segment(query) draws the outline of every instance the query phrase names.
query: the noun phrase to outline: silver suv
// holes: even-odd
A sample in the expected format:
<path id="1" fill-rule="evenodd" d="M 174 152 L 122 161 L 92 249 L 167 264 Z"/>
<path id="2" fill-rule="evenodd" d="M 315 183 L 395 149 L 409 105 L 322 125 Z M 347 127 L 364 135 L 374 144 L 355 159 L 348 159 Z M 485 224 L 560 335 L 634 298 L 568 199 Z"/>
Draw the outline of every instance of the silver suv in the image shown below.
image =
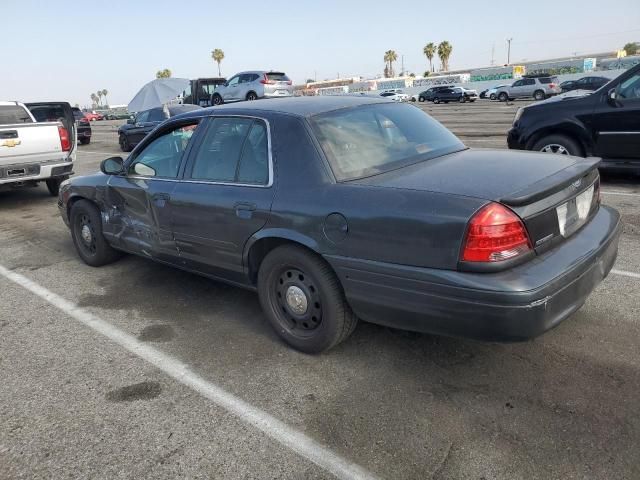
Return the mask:
<path id="1" fill-rule="evenodd" d="M 250 101 L 265 98 L 288 97 L 293 96 L 294 89 L 291 81 L 285 73 L 270 71 L 249 71 L 239 73 L 230 78 L 226 83 L 217 87 L 212 95 L 211 100 L 211 105 L 218 105 L 225 103 L 243 101 Z"/>
<path id="2" fill-rule="evenodd" d="M 504 86 L 496 90 L 496 96 L 500 101 L 504 102 L 518 98 L 533 98 L 536 100 L 543 100 L 551 96 L 561 93 L 561 89 L 557 77 L 553 76 L 543 76 L 534 78 L 526 77 L 518 80 L 510 86 Z"/>

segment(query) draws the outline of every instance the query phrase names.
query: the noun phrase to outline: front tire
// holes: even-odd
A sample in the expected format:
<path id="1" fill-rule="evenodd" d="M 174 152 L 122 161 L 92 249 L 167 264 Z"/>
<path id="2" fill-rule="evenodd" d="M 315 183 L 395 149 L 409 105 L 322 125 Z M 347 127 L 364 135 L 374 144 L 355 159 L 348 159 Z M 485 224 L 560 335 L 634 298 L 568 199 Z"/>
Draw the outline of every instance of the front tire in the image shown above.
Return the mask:
<path id="1" fill-rule="evenodd" d="M 440 99 L 437 97 L 435 98 L 434 98 L 433 102 L 434 104 L 438 104 L 440 103 Z"/>
<path id="2" fill-rule="evenodd" d="M 222 105 L 223 103 L 223 101 L 222 97 L 218 94 L 214 94 L 212 98 L 212 104 L 215 106 Z"/>
<path id="3" fill-rule="evenodd" d="M 258 292 L 262 308 L 277 334 L 292 347 L 306 353 L 319 353 L 330 349 L 346 339 L 353 331 L 357 323 L 357 319 L 347 302 L 338 279 L 328 264 L 314 254 L 298 246 L 285 245 L 275 249 L 268 254 L 261 264 L 258 276 Z"/>
<path id="4" fill-rule="evenodd" d="M 423 102 L 425 101 L 425 98 L 421 96 L 418 98 L 418 101 L 422 103 Z"/>
<path id="5" fill-rule="evenodd" d="M 494 101 L 496 100 L 496 96 L 495 93 L 491 93 L 493 94 L 490 94 L 489 98 Z"/>
<path id="6" fill-rule="evenodd" d="M 70 214 L 70 222 L 72 238 L 77 251 L 81 259 L 88 265 L 97 267 L 112 263 L 122 256 L 121 252 L 112 248 L 105 239 L 102 233 L 102 224 L 100 212 L 94 204 L 86 200 L 80 200 L 73 204 Z"/>
<path id="7" fill-rule="evenodd" d="M 127 136 L 124 134 L 120 134 L 119 138 L 119 142 L 121 150 L 124 152 L 130 152 L 132 149 Z"/>
<path id="8" fill-rule="evenodd" d="M 466 103 L 466 97 L 462 96 L 459 98 L 459 102 L 462 103 Z"/>
<path id="9" fill-rule="evenodd" d="M 534 144 L 532 150 L 547 153 L 551 153 L 563 155 L 583 156 L 582 149 L 578 142 L 568 136 L 557 134 L 553 134 L 542 138 Z"/>
<path id="10" fill-rule="evenodd" d="M 45 181 L 48 190 L 51 196 L 56 197 L 58 196 L 61 183 L 69 178 L 67 175 L 63 177 L 50 178 Z"/>

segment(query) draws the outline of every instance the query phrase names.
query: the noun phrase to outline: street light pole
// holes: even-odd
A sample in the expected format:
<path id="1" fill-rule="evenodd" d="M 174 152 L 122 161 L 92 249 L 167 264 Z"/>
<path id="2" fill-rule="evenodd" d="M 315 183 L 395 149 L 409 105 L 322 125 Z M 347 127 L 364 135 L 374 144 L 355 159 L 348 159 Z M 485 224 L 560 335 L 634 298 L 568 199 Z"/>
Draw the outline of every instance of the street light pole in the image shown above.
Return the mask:
<path id="1" fill-rule="evenodd" d="M 510 55 L 511 43 L 513 39 L 514 38 L 508 38 L 506 39 L 508 46 L 507 63 L 507 65 L 510 65 Z"/>

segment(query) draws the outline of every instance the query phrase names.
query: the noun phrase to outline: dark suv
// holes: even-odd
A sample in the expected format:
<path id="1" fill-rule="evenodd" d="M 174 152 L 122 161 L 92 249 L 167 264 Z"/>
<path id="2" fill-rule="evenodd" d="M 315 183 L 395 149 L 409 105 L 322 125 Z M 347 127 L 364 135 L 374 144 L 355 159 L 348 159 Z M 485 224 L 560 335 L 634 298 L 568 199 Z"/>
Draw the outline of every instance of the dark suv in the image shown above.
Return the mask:
<path id="1" fill-rule="evenodd" d="M 85 119 L 85 114 L 77 107 L 72 107 L 72 111 L 77 125 L 77 135 L 79 143 L 84 145 L 90 143 L 92 132 L 89 120 Z"/>
<path id="2" fill-rule="evenodd" d="M 429 101 L 433 101 L 433 100 L 438 92 L 448 89 L 453 88 L 453 86 L 438 86 L 432 87 L 424 91 L 419 93 L 418 98 L 419 102 Z"/>
<path id="3" fill-rule="evenodd" d="M 578 156 L 598 156 L 603 158 L 602 167 L 621 169 L 630 169 L 640 173 L 640 65 L 631 69 L 593 93 L 575 97 L 557 98 L 520 108 L 517 112 L 512 127 L 508 134 L 508 146 L 512 149 L 523 149 Z"/>
<path id="4" fill-rule="evenodd" d="M 575 80 L 571 80 L 563 82 L 560 85 L 562 92 L 577 90 L 588 90 L 593 91 L 599 89 L 610 81 L 610 79 L 605 77 L 595 76 L 588 76 Z"/>

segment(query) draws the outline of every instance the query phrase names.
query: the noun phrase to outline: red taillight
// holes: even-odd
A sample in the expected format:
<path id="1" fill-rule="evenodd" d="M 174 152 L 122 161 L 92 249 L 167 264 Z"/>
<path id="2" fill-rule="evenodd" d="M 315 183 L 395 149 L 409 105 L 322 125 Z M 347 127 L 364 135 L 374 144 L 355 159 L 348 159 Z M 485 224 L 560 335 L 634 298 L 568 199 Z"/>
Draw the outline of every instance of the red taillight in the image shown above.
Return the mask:
<path id="1" fill-rule="evenodd" d="M 292 85 L 292 80 L 288 80 L 287 83 L 287 85 Z"/>
<path id="2" fill-rule="evenodd" d="M 499 203 L 490 203 L 478 211 L 471 219 L 466 236 L 462 253 L 462 261 L 473 262 L 497 262 L 513 258 L 528 252 L 532 249 L 528 235 L 522 220 L 512 211 Z"/>
<path id="3" fill-rule="evenodd" d="M 71 149 L 71 143 L 69 135 L 67 129 L 61 126 L 58 126 L 58 129 L 59 135 L 62 151 L 70 151 Z"/>
<path id="4" fill-rule="evenodd" d="M 262 80 L 260 80 L 260 83 L 265 84 L 267 84 L 272 85 L 276 83 L 275 81 L 269 79 L 265 73 Z"/>
<path id="5" fill-rule="evenodd" d="M 552 83 L 550 83 L 549 86 L 551 88 L 555 88 L 556 86 L 556 84 Z"/>

